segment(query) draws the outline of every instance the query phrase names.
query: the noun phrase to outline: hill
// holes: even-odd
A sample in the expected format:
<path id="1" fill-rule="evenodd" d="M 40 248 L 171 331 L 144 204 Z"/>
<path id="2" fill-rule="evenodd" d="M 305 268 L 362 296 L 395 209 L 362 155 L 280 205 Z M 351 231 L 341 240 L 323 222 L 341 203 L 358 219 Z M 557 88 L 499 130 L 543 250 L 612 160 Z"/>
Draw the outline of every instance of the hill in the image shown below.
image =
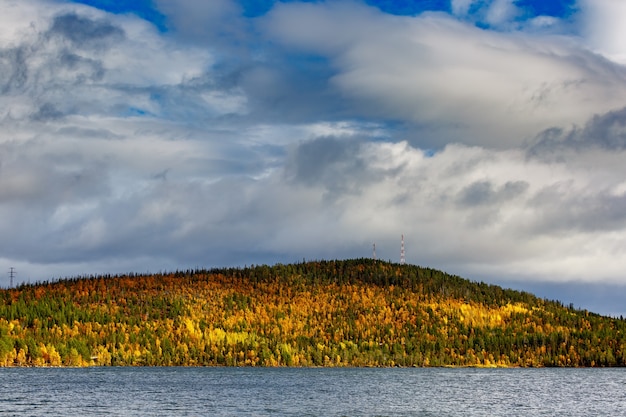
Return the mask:
<path id="1" fill-rule="evenodd" d="M 297 264 L 209 270 L 193 270 L 146 275 L 84 277 L 34 284 L 0 291 L 0 366 L 174 365 L 207 366 L 501 366 L 624 366 L 626 362 L 626 322 L 562 306 L 560 302 L 540 299 L 530 294 L 467 280 L 428 268 L 361 259 L 357 260 L 304 262 Z"/>

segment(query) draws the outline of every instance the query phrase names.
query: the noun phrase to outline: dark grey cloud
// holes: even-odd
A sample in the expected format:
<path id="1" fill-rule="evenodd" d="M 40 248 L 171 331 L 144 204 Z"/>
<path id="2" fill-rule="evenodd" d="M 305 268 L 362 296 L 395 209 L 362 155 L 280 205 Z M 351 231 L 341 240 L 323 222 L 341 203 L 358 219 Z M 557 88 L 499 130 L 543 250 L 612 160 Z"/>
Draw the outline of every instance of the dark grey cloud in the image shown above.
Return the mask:
<path id="1" fill-rule="evenodd" d="M 626 195 L 617 195 L 605 190 L 596 190 L 592 189 L 582 190 L 576 190 L 572 185 L 564 184 L 556 184 L 556 185 L 542 189 L 529 201 L 529 207 L 537 211 L 539 215 L 531 232 L 541 234 L 562 233 L 585 233 L 604 232 L 614 230 L 623 230 L 626 226 Z"/>
<path id="2" fill-rule="evenodd" d="M 0 90 L 3 94 L 7 94 L 12 91 L 20 89 L 24 86 L 28 79 L 28 66 L 26 60 L 27 51 L 25 47 L 19 46 L 21 47 L 13 47 L 4 49 L 0 49 Z"/>
<path id="3" fill-rule="evenodd" d="M 353 176 L 364 170 L 361 162 L 358 157 L 359 143 L 350 138 L 321 137 L 301 143 L 294 151 L 292 159 L 287 167 L 288 174 L 296 181 L 308 185 L 328 184 L 330 182 L 339 183 L 345 181 L 346 175 Z"/>
<path id="4" fill-rule="evenodd" d="M 74 53 L 64 50 L 58 55 L 58 63 L 60 68 L 77 73 L 76 82 L 81 83 L 87 81 L 100 81 L 104 76 L 104 66 L 101 60 L 86 58 Z"/>
<path id="5" fill-rule="evenodd" d="M 105 166 L 98 159 L 86 158 L 80 151 L 59 153 L 50 147 L 46 147 L 49 153 L 41 156 L 39 148 L 43 146 L 43 141 L 33 140 L 24 144 L 17 142 L 0 144 L 0 201 L 5 204 L 9 204 L 20 207 L 26 206 L 41 207 L 47 207 L 51 210 L 67 201 L 80 202 L 90 198 L 105 196 L 108 192 Z"/>
<path id="6" fill-rule="evenodd" d="M 105 20 L 95 20 L 73 13 L 67 13 L 55 17 L 47 34 L 49 37 L 59 36 L 70 41 L 73 47 L 78 48 L 100 49 L 110 46 L 115 42 L 123 41 L 125 34 L 121 28 L 112 24 Z"/>
<path id="7" fill-rule="evenodd" d="M 478 181 L 469 185 L 462 190 L 458 197 L 458 203 L 464 206 L 471 206 L 492 205 L 502 203 L 517 197 L 524 193 L 530 185 L 524 181 L 507 182 L 499 188 L 489 181 Z"/>
<path id="8" fill-rule="evenodd" d="M 172 31 L 174 35 L 183 38 L 184 40 L 212 46 L 220 45 L 221 47 L 236 50 L 240 48 L 245 48 L 249 41 L 247 29 L 247 22 L 242 16 L 243 10 L 237 2 L 226 0 L 214 0 L 206 2 L 191 0 L 156 0 L 155 4 L 159 10 L 166 18 L 166 24 Z"/>
<path id="9" fill-rule="evenodd" d="M 54 104 L 50 103 L 43 103 L 39 108 L 36 113 L 31 116 L 33 120 L 41 122 L 58 119 L 63 117 L 64 113 L 58 110 Z"/>
<path id="10" fill-rule="evenodd" d="M 320 120 L 341 120 L 347 118 L 358 117 L 358 113 L 348 100 L 336 91 L 329 82 L 334 73 L 326 59 L 304 55 L 279 54 L 269 50 L 270 57 L 269 62 L 257 63 L 251 63 L 246 67 L 239 70 L 237 76 L 237 83 L 247 95 L 250 112 L 249 117 L 257 121 L 299 123 L 315 122 Z"/>
<path id="11" fill-rule="evenodd" d="M 621 109 L 594 116 L 582 127 L 574 127 L 568 130 L 561 128 L 554 128 L 548 129 L 539 134 L 528 150 L 529 156 L 542 158 L 558 156 L 558 152 L 567 150 L 582 151 L 592 148 L 597 148 L 609 151 L 621 151 L 626 150 L 626 107 Z"/>
<path id="12" fill-rule="evenodd" d="M 69 137 L 89 139 L 119 140 L 124 138 L 123 136 L 116 134 L 110 130 L 102 128 L 95 129 L 83 128 L 76 126 L 66 126 L 57 130 L 57 133 L 62 137 Z M 46 109 L 44 114 L 51 113 L 53 116 L 48 118 L 54 119 L 58 113 L 50 104 L 51 109 Z"/>
<path id="13" fill-rule="evenodd" d="M 325 196 L 332 200 L 346 194 L 358 195 L 369 185 L 381 180 L 386 176 L 393 175 L 388 169 L 369 167 L 368 156 L 364 155 L 365 138 L 349 136 L 342 137 L 336 136 L 323 136 L 301 143 L 292 150 L 285 165 L 285 172 L 288 179 L 296 184 L 318 187 L 325 191 Z M 396 172 L 396 167 L 390 171 Z"/>
<path id="14" fill-rule="evenodd" d="M 5 95 L 13 95 L 20 98 L 20 112 L 24 111 L 27 102 L 31 107 L 29 119 L 39 122 L 57 120 L 69 114 L 83 113 L 94 106 L 101 98 L 93 91 L 88 92 L 80 88 L 89 88 L 102 82 L 106 73 L 102 53 L 114 47 L 126 38 L 123 30 L 105 20 L 98 20 L 72 13 L 66 13 L 55 16 L 48 29 L 33 25 L 32 32 L 33 36 L 24 36 L 15 40 L 10 44 L 0 45 L 0 91 Z M 14 118 L 19 118 L 14 109 L 10 108 L 5 110 Z"/>

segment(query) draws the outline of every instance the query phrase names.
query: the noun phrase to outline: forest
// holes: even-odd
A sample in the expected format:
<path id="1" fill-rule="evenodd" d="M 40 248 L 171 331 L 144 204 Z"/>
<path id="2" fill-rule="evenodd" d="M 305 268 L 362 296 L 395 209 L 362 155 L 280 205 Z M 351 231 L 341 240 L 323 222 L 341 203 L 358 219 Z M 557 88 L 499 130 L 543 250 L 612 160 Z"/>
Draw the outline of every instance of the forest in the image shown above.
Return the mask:
<path id="1" fill-rule="evenodd" d="M 522 292 L 468 280 L 429 268 L 363 259 L 312 261 L 283 265 L 177 271 L 171 273 L 88 276 L 44 282 L 0 290 L 0 366 L 181 366 L 414 367 L 443 366 L 466 367 L 606 367 L 626 365 L 626 320 L 606 317 Z"/>

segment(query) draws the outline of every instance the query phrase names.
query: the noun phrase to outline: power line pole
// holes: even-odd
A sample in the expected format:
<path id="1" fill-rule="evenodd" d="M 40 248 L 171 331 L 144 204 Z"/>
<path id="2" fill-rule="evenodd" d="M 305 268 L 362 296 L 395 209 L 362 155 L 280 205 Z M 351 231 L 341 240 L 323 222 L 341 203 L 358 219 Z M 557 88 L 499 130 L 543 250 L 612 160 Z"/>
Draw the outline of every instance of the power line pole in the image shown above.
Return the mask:
<path id="1" fill-rule="evenodd" d="M 10 281 L 10 288 L 13 288 L 13 280 L 16 274 L 15 268 L 14 267 L 10 267 L 9 273 Z"/>

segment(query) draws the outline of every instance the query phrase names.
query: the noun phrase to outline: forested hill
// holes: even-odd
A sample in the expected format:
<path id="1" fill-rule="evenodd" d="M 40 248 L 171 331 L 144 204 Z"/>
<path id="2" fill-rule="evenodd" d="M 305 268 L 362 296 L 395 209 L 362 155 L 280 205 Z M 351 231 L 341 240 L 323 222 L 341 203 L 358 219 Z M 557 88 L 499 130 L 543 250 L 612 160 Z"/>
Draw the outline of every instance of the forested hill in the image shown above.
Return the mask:
<path id="1" fill-rule="evenodd" d="M 0 291 L 0 366 L 169 365 L 292 366 L 622 366 L 626 364 L 626 322 L 564 307 L 558 302 L 543 300 L 530 294 L 470 281 L 427 268 L 361 259 L 357 260 L 305 262 L 297 264 L 209 270 L 198 270 L 146 275 L 84 277 L 29 285 Z"/>

